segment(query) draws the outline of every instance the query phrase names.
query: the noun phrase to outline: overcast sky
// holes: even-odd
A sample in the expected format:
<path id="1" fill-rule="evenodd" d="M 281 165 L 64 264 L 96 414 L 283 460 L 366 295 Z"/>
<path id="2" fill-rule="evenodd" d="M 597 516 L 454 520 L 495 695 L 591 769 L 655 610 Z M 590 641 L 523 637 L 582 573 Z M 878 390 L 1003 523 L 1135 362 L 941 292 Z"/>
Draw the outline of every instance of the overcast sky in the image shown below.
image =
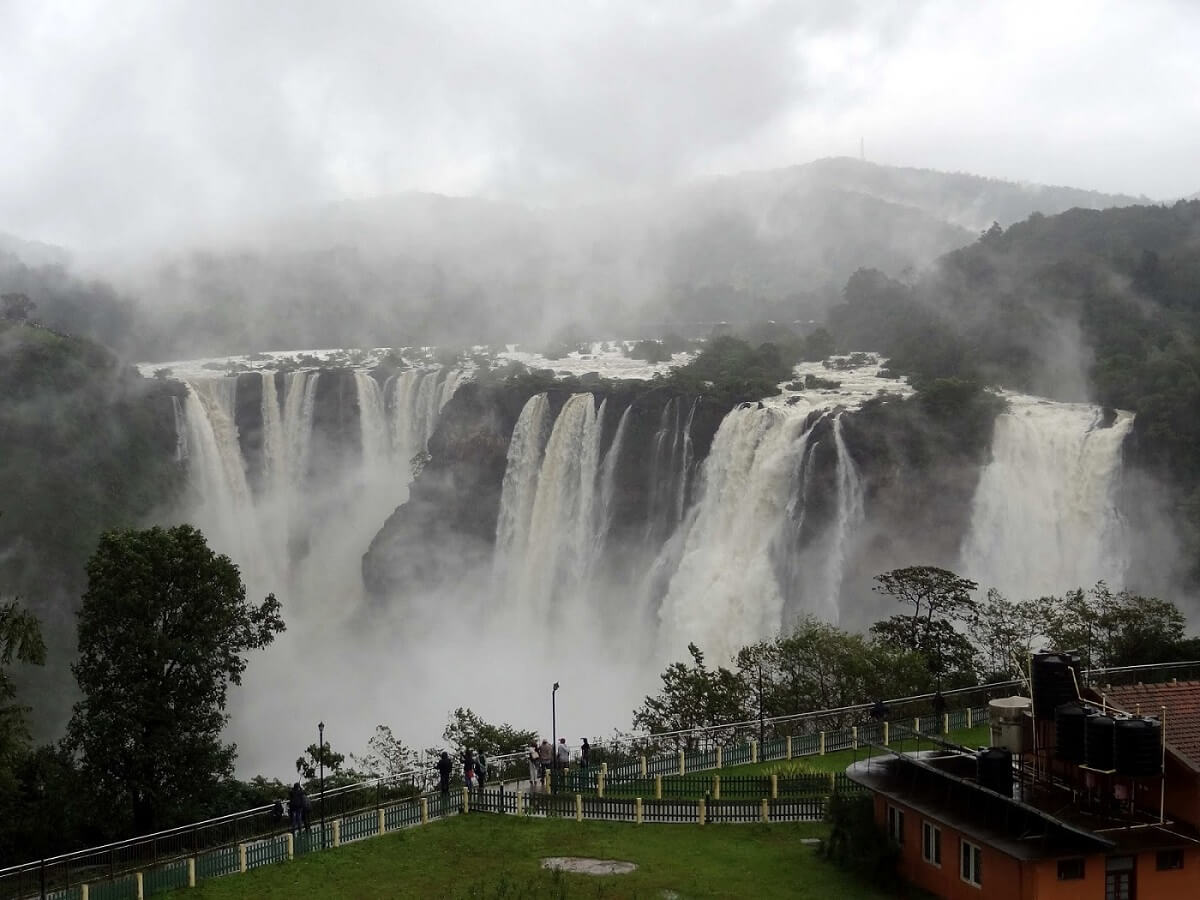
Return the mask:
<path id="1" fill-rule="evenodd" d="M 191 0 L 0 0 L 0 231 L 87 251 L 161 242 L 211 222 L 270 217 L 292 208 L 413 189 L 555 201 L 585 191 L 684 179 L 704 174 L 784 166 L 832 155 L 858 155 L 860 136 L 872 161 L 1169 198 L 1200 191 L 1200 1 L 1075 2 L 826 0 L 647 2 L 378 0 Z"/>

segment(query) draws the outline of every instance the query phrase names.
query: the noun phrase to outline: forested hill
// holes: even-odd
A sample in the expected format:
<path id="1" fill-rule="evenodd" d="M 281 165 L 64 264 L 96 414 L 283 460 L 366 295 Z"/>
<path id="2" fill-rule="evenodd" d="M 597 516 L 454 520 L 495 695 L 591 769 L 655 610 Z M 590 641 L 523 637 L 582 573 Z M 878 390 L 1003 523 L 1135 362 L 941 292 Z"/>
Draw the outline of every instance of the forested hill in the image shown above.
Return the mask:
<path id="1" fill-rule="evenodd" d="M 1138 206 L 1098 211 L 1076 209 L 1053 217 L 1036 215 L 1008 229 L 992 228 L 973 245 L 949 253 L 913 283 L 903 283 L 875 271 L 860 270 L 847 281 L 843 304 L 832 312 L 829 323 L 839 345 L 876 347 L 891 357 L 894 368 L 920 379 L 954 377 L 1007 386 L 1065 400 L 1087 399 L 1137 413 L 1130 462 L 1154 475 L 1168 488 L 1193 548 L 1200 546 L 1200 278 L 1200 201 L 1181 201 L 1171 206 Z"/>

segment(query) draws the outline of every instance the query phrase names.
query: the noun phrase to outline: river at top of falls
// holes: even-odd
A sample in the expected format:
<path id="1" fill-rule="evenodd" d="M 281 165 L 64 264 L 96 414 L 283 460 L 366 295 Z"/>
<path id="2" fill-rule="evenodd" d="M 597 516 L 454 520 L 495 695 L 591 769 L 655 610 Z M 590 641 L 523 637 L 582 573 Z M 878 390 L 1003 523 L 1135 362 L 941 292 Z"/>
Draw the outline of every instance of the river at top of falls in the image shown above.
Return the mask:
<path id="1" fill-rule="evenodd" d="M 1010 408 L 996 419 L 990 461 L 982 472 L 972 506 L 971 523 L 961 549 L 961 572 L 985 589 L 995 587 L 1011 599 L 1031 599 L 1091 585 L 1102 578 L 1115 588 L 1120 587 L 1129 563 L 1125 527 L 1116 503 L 1123 442 L 1133 423 L 1133 414 L 1118 411 L 1109 427 L 1103 427 L 1105 411 L 1094 405 L 1055 402 L 1025 395 L 1004 393 Z"/>

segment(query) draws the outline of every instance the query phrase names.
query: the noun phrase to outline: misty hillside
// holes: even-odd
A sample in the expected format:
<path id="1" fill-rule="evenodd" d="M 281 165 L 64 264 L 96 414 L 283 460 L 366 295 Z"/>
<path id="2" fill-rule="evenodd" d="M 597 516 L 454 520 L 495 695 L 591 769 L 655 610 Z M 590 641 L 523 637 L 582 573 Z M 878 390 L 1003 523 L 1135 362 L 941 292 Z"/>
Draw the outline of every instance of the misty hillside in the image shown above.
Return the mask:
<path id="1" fill-rule="evenodd" d="M 1052 213 L 1075 206 L 1102 207 L 1132 203 L 1135 198 L 1064 188 L 1020 185 L 982 177 L 881 166 L 849 159 L 827 159 L 797 167 L 702 180 L 683 187 L 582 206 L 545 209 L 479 199 L 412 194 L 338 204 L 264 226 L 218 247 L 179 254 L 130 283 L 147 307 L 141 342 L 145 355 L 156 359 L 288 347 L 434 343 L 535 342 L 636 331 L 706 333 L 715 321 L 816 319 L 837 298 L 846 278 L 860 266 L 895 274 L 922 267 L 940 255 L 975 239 L 981 226 L 1023 218 L 1033 211 Z"/>

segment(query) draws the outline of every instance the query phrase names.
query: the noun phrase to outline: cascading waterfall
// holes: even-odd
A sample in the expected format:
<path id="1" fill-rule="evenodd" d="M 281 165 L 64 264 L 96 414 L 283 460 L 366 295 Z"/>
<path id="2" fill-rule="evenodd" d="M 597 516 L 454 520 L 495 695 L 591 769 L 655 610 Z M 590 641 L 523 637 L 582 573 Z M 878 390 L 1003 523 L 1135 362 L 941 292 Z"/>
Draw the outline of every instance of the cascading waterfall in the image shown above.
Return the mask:
<path id="1" fill-rule="evenodd" d="M 550 403 L 547 395 L 541 392 L 527 401 L 514 428 L 509 444 L 497 524 L 496 548 L 494 555 L 497 583 L 503 586 L 506 596 L 514 595 L 528 544 L 529 529 L 542 461 L 550 431 Z"/>
<path id="2" fill-rule="evenodd" d="M 290 489 L 296 491 L 302 490 L 306 481 L 311 443 L 313 416 L 317 385 L 320 373 L 315 371 L 287 373 L 283 425 L 285 436 L 285 447 L 282 455 L 282 467 L 287 471 L 287 484 Z"/>
<path id="3" fill-rule="evenodd" d="M 287 485 L 289 477 L 287 469 L 287 445 L 274 372 L 262 372 L 261 376 L 262 380 L 262 400 L 261 404 L 262 432 L 263 482 L 267 491 L 277 495 Z"/>
<path id="4" fill-rule="evenodd" d="M 535 621 L 552 612 L 560 618 L 575 610 L 583 598 L 581 589 L 594 543 L 595 497 L 600 431 L 594 396 L 589 393 L 574 394 L 566 401 L 556 420 L 545 449 L 530 516 L 527 546 L 518 589 L 521 606 Z"/>
<path id="5" fill-rule="evenodd" d="M 858 470 L 846 447 L 842 432 L 842 413 L 838 413 L 834 420 L 833 431 L 837 457 L 836 473 L 838 494 L 838 506 L 832 541 L 826 564 L 825 600 L 819 611 L 824 620 L 836 623 L 839 618 L 839 599 L 847 561 L 850 555 L 850 544 L 864 518 L 864 503 L 863 490 Z"/>
<path id="6" fill-rule="evenodd" d="M 603 544 L 611 525 L 611 506 L 615 490 L 617 469 L 625 439 L 632 406 L 627 406 L 621 416 L 612 442 L 605 454 L 601 466 L 599 496 L 597 506 L 597 537 L 594 558 L 598 559 L 603 549 Z"/>
<path id="7" fill-rule="evenodd" d="M 663 656 L 673 658 L 691 641 L 723 659 L 747 643 L 776 632 L 782 622 L 785 600 L 771 552 L 788 527 L 788 513 L 813 429 L 809 407 L 742 406 L 730 412 L 719 427 L 701 474 L 700 497 L 687 525 L 680 558 L 660 607 L 660 645 Z"/>
<path id="8" fill-rule="evenodd" d="M 652 546 L 659 544 L 669 536 L 683 519 L 687 504 L 692 464 L 692 446 L 691 429 L 699 398 L 694 398 L 685 415 L 683 398 L 673 397 L 664 405 L 653 444 L 647 516 L 647 542 Z"/>
<path id="9" fill-rule="evenodd" d="M 380 466 L 387 462 L 391 456 L 393 428 L 388 423 L 384 408 L 383 392 L 377 380 L 368 374 L 357 371 L 354 375 L 359 412 L 363 468 L 369 472 L 373 472 Z"/>
<path id="10" fill-rule="evenodd" d="M 1103 578 L 1112 586 L 1121 585 L 1128 562 L 1123 522 L 1116 506 L 1116 485 L 1120 470 L 1122 444 L 1133 423 L 1133 415 L 1119 411 L 1111 425 L 1103 428 L 1104 410 L 1091 405 L 1059 403 L 1017 394 L 1004 394 L 1010 409 L 996 419 L 991 460 L 982 472 L 973 503 L 970 529 L 961 549 L 961 573 L 986 588 L 995 587 L 1012 599 L 1028 599 L 1088 586 Z"/>

